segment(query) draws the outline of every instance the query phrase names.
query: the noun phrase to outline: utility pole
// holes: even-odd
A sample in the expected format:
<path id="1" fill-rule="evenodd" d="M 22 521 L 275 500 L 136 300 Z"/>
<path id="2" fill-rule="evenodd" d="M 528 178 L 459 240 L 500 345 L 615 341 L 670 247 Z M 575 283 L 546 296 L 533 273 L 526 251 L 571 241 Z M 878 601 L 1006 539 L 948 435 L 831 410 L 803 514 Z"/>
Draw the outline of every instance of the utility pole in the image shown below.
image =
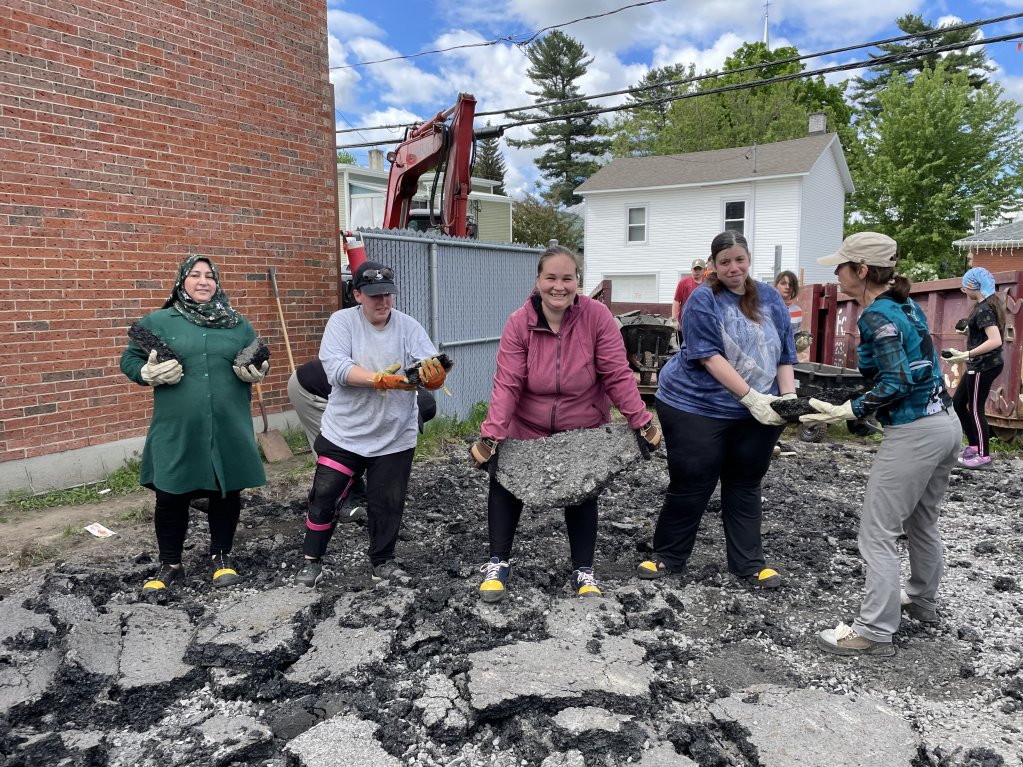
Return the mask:
<path id="1" fill-rule="evenodd" d="M 980 234 L 982 222 L 981 216 L 982 212 L 982 206 L 978 204 L 973 206 L 974 214 L 974 235 Z"/>
<path id="2" fill-rule="evenodd" d="M 764 5 L 764 26 L 763 41 L 765 46 L 769 51 L 769 10 L 770 0 L 765 0 Z"/>

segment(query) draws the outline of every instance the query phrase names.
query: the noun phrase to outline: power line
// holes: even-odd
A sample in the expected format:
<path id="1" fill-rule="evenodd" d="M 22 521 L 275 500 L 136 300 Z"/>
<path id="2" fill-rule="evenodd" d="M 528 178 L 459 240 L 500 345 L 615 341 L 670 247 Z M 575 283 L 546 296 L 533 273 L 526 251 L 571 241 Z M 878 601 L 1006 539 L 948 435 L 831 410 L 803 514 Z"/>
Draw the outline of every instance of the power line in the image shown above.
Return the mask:
<path id="1" fill-rule="evenodd" d="M 988 25 L 1023 17 L 1023 12 L 954 25 L 940 27 L 928 33 L 910 34 L 781 59 L 732 69 L 650 84 L 590 95 L 583 95 L 556 101 L 541 102 L 519 107 L 476 113 L 476 117 L 503 115 L 621 95 L 647 91 L 665 87 L 674 87 L 745 72 L 817 58 L 924 37 Z M 336 135 L 364 130 L 411 128 L 418 123 L 406 123 L 337 130 Z M 970 47 L 995 42 L 991 39 L 966 43 L 960 47 Z M 929 54 L 935 52 L 933 47 L 922 53 Z M 875 62 L 871 62 L 861 69 L 873 66 Z"/>
<path id="2" fill-rule="evenodd" d="M 873 58 L 814 70 L 787 74 L 765 79 L 737 83 L 703 91 L 670 95 L 655 99 L 609 107 L 595 108 L 558 116 L 547 116 L 507 123 L 496 127 L 506 130 L 510 128 L 589 117 L 610 112 L 624 111 L 676 101 L 728 92 L 745 90 L 772 84 L 817 76 L 834 72 L 865 68 L 872 66 L 916 59 L 935 54 L 976 46 L 976 40 L 930 47 L 924 50 L 890 54 Z M 355 144 L 338 145 L 341 149 L 394 144 L 399 140 L 392 140 Z M 1015 33 L 987 39 L 987 44 L 1022 39 L 1023 34 Z"/>
<path id="3" fill-rule="evenodd" d="M 424 51 L 413 54 L 403 54 L 381 59 L 328 67 L 331 71 L 340 70 L 389 62 L 399 60 L 411 59 L 433 54 L 448 52 L 462 49 L 491 46 L 505 42 L 521 47 L 529 44 L 544 32 L 563 27 L 583 21 L 595 19 L 615 14 L 633 8 L 664 2 L 667 0 L 644 0 L 603 13 L 582 17 L 558 24 L 542 28 L 523 40 L 515 40 L 516 35 L 510 35 L 483 42 L 462 44 L 446 48 Z"/>

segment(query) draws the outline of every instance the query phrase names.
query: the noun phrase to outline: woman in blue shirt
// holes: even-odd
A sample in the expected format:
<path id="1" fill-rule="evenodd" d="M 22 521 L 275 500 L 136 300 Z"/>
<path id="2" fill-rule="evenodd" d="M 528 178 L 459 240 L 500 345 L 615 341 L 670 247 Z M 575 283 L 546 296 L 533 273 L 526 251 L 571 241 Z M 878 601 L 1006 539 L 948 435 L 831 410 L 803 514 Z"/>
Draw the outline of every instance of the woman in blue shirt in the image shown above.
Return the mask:
<path id="1" fill-rule="evenodd" d="M 654 579 L 682 571 L 693 549 L 702 516 L 720 478 L 728 571 L 758 587 L 773 588 L 781 584 L 781 576 L 765 564 L 761 535 L 761 481 L 770 465 L 773 448 L 786 422 L 769 406 L 774 399 L 795 397 L 793 365 L 796 357 L 788 310 L 776 289 L 749 278 L 750 252 L 744 236 L 728 230 L 712 240 L 710 262 L 715 272 L 689 297 L 683 317 L 684 346 L 661 369 L 655 405 L 667 447 L 669 484 L 654 534 L 652 558 L 639 564 L 637 574 L 644 579 Z"/>
<path id="2" fill-rule="evenodd" d="M 886 430 L 870 471 L 860 521 L 858 547 L 866 565 L 865 592 L 858 615 L 851 627 L 843 623 L 819 633 L 817 643 L 822 650 L 839 655 L 895 655 L 892 637 L 900 625 L 902 611 L 920 622 L 936 623 L 935 599 L 943 570 L 943 550 L 938 524 L 940 503 L 957 458 L 962 436 L 959 420 L 954 416 L 924 314 L 909 297 L 910 281 L 895 273 L 897 246 L 894 240 L 878 232 L 860 232 L 847 238 L 837 253 L 817 260 L 819 264 L 836 265 L 835 274 L 842 290 L 864 308 L 857 322 L 861 340 L 857 350 L 859 370 L 872 385 L 870 391 L 838 406 L 811 399 L 817 414 L 803 416 L 800 421 L 812 423 L 840 422 L 874 414 Z M 897 540 L 905 532 L 911 573 L 902 592 Z"/>

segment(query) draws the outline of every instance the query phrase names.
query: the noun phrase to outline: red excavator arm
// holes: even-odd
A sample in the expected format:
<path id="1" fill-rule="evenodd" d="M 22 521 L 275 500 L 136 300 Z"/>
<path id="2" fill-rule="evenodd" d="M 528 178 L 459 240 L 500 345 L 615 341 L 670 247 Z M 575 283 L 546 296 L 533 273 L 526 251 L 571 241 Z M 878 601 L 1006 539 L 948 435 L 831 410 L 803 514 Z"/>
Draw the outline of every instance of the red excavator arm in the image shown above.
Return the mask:
<path id="1" fill-rule="evenodd" d="M 425 173 L 443 167 L 444 181 L 440 228 L 445 234 L 464 237 L 466 233 L 467 200 L 471 186 L 471 168 L 473 144 L 473 122 L 476 100 L 472 94 L 460 93 L 454 106 L 407 130 L 405 140 L 393 151 L 387 154 L 391 163 L 383 222 L 383 228 L 404 228 L 408 225 L 411 202 L 418 189 L 420 179 Z"/>

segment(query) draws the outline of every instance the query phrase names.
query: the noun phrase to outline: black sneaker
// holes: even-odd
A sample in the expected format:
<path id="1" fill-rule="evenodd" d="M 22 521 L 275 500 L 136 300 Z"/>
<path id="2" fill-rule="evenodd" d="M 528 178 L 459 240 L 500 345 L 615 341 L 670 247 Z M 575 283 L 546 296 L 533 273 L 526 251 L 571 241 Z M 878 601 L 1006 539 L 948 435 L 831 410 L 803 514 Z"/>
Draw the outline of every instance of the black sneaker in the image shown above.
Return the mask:
<path id="1" fill-rule="evenodd" d="M 665 564 L 665 563 L 655 556 L 648 560 L 641 562 L 637 567 L 636 575 L 640 578 L 646 580 L 653 580 L 663 578 L 673 573 Z"/>
<path id="2" fill-rule="evenodd" d="M 379 565 L 373 567 L 373 580 L 378 582 L 386 580 L 389 581 L 400 581 L 409 577 L 407 572 L 402 569 L 395 560 L 391 559 Z"/>
<path id="3" fill-rule="evenodd" d="M 212 555 L 211 564 L 213 585 L 217 587 L 226 587 L 235 584 L 241 580 L 234 563 L 228 554 L 220 553 Z"/>
<path id="4" fill-rule="evenodd" d="M 741 579 L 749 585 L 758 588 L 771 589 L 780 587 L 782 584 L 782 577 L 778 572 L 770 568 L 764 567 L 757 572 L 747 576 L 740 576 Z"/>
<path id="5" fill-rule="evenodd" d="M 175 583 L 184 577 L 184 569 L 182 565 L 173 566 L 166 563 L 161 563 L 160 569 L 155 577 L 144 584 L 142 588 L 144 592 L 153 592 L 166 589 L 170 589 Z"/>
<path id="6" fill-rule="evenodd" d="M 321 560 L 317 559 L 315 560 L 305 559 L 303 568 L 296 576 L 296 583 L 313 589 L 323 578 L 323 568 Z"/>
<path id="7" fill-rule="evenodd" d="M 571 584 L 576 593 L 579 598 L 602 597 L 603 595 L 596 581 L 592 568 L 588 567 L 583 567 L 576 570 L 572 573 Z"/>

